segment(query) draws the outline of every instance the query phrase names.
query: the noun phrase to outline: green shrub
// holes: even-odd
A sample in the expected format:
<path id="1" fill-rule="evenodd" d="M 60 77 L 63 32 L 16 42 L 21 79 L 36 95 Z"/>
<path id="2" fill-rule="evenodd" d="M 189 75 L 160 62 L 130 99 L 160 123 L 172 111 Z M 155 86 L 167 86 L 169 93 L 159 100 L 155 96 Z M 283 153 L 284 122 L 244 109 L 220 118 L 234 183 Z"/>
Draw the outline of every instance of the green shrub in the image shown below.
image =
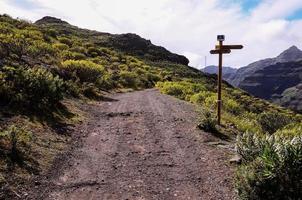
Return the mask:
<path id="1" fill-rule="evenodd" d="M 110 73 L 105 73 L 102 77 L 97 80 L 96 85 L 99 88 L 105 90 L 109 90 L 113 89 L 117 87 L 117 81 L 114 80 L 114 75 Z"/>
<path id="2" fill-rule="evenodd" d="M 302 136 L 302 123 L 300 122 L 296 122 L 298 123 L 292 123 L 286 126 L 281 129 L 278 130 L 273 134 L 288 138 L 291 138 L 297 136 Z"/>
<path id="3" fill-rule="evenodd" d="M 135 88 L 133 89 L 137 88 L 137 78 L 138 78 L 136 74 L 132 72 L 122 71 L 119 73 L 120 79 L 119 77 L 119 82 L 123 87 L 130 88 Z"/>
<path id="4" fill-rule="evenodd" d="M 15 162 L 22 162 L 22 152 L 21 147 L 25 147 L 30 140 L 31 142 L 32 137 L 32 133 L 27 131 L 23 128 L 19 128 L 13 125 L 4 130 L 5 131 L 0 131 L 0 148 L 6 151 L 8 151 L 8 155 L 14 163 Z M 7 145 L 2 145 L 4 144 L 9 144 Z"/>
<path id="5" fill-rule="evenodd" d="M 262 130 L 259 124 L 256 119 L 257 119 L 257 114 L 248 112 L 244 112 L 239 115 L 235 115 L 231 113 L 223 112 L 223 119 L 229 123 L 233 124 L 236 129 L 241 133 L 250 132 L 257 133 L 261 133 L 262 131 Z"/>
<path id="6" fill-rule="evenodd" d="M 55 29 L 47 28 L 42 30 L 45 35 L 49 37 L 56 38 L 57 38 L 58 33 Z"/>
<path id="7" fill-rule="evenodd" d="M 264 112 L 260 114 L 258 118 L 258 121 L 262 128 L 263 132 L 267 132 L 267 133 L 271 134 L 282 128 L 291 122 L 291 118 L 288 116 L 282 113 L 272 112 Z"/>
<path id="8" fill-rule="evenodd" d="M 61 56 L 63 60 L 82 60 L 86 59 L 86 56 L 84 54 L 76 52 L 72 52 L 67 50 L 65 50 L 61 52 Z"/>
<path id="9" fill-rule="evenodd" d="M 27 45 L 28 45 L 26 40 L 24 36 L 18 33 L 19 34 L 10 34 L 8 35 L 4 34 L 0 34 L 0 56 L 3 57 L 1 58 L 10 56 L 12 57 L 16 55 L 19 58 L 21 58 L 25 53 Z"/>
<path id="10" fill-rule="evenodd" d="M 103 55 L 102 51 L 95 47 L 89 47 L 87 51 L 87 54 L 92 57 L 95 57 Z"/>
<path id="11" fill-rule="evenodd" d="M 178 83 L 170 82 L 165 82 L 157 84 L 157 87 L 159 87 L 161 92 L 165 94 L 171 95 L 177 97 L 181 99 L 185 99 L 185 87 L 182 85 Z"/>
<path id="12" fill-rule="evenodd" d="M 79 97 L 81 92 L 81 89 L 79 83 L 71 80 L 68 80 L 64 82 L 64 85 L 66 89 L 66 94 L 71 96 L 74 97 Z"/>
<path id="13" fill-rule="evenodd" d="M 237 147 L 237 151 L 243 158 L 243 165 L 238 168 L 236 178 L 236 185 L 240 199 L 279 200 L 287 200 L 300 199 L 302 195 L 302 137 L 298 136 L 286 139 L 280 135 L 262 136 L 257 136 L 247 133 L 238 138 Z"/>
<path id="14" fill-rule="evenodd" d="M 58 39 L 60 43 L 62 43 L 68 45 L 70 47 L 72 47 L 73 43 L 72 40 L 69 39 L 65 37 L 62 37 Z"/>
<path id="15" fill-rule="evenodd" d="M 64 82 L 57 76 L 55 76 L 47 70 L 39 67 L 29 69 L 8 67 L 4 67 L 2 72 L 0 72 L 0 95 L 4 101 L 17 105 L 18 104 L 35 108 L 48 107 L 54 106 L 56 104 L 62 99 L 65 90 L 63 86 Z"/>
<path id="16" fill-rule="evenodd" d="M 215 93 L 209 92 L 211 93 L 208 93 L 206 98 L 205 101 L 205 106 L 210 109 L 213 110 L 215 110 L 217 107 L 217 94 Z"/>
<path id="17" fill-rule="evenodd" d="M 76 47 L 72 47 L 70 50 L 70 51 L 79 53 L 84 54 L 86 54 L 86 49 L 84 47 L 80 46 L 74 46 Z"/>
<path id="18" fill-rule="evenodd" d="M 86 82 L 95 83 L 104 73 L 104 67 L 101 65 L 96 64 L 90 61 L 82 60 L 78 61 L 74 60 L 67 60 L 62 63 L 62 68 L 71 78 L 74 74 L 81 82 Z"/>
<path id="19" fill-rule="evenodd" d="M 28 54 L 33 57 L 43 57 L 47 55 L 54 56 L 56 55 L 56 49 L 53 48 L 52 45 L 49 44 L 41 41 L 36 41 L 29 45 L 26 50 Z"/>
<path id="20" fill-rule="evenodd" d="M 200 123 L 199 123 L 198 127 L 203 130 L 207 132 L 213 133 L 217 133 L 218 131 L 216 125 L 217 125 L 217 121 L 216 117 L 212 114 L 212 112 L 206 109 L 205 108 L 202 112 L 201 117 Z"/>
<path id="21" fill-rule="evenodd" d="M 82 87 L 82 92 L 84 95 L 85 96 L 89 98 L 96 99 L 99 97 L 100 97 L 100 95 L 98 91 L 98 90 L 94 84 L 90 83 L 84 83 Z"/>
<path id="22" fill-rule="evenodd" d="M 198 104 L 203 104 L 205 102 L 206 98 L 212 95 L 212 93 L 207 91 L 202 91 L 200 92 L 195 94 L 190 97 L 190 102 Z"/>
<path id="23" fill-rule="evenodd" d="M 240 104 L 235 101 L 235 100 L 227 98 L 223 103 L 223 109 L 224 107 L 226 111 L 231 113 L 235 115 L 241 114 L 243 111 L 243 109 Z"/>
<path id="24" fill-rule="evenodd" d="M 56 43 L 52 45 L 53 47 L 54 48 L 60 50 L 61 51 L 70 49 L 69 48 L 69 46 L 65 44 L 61 43 Z"/>

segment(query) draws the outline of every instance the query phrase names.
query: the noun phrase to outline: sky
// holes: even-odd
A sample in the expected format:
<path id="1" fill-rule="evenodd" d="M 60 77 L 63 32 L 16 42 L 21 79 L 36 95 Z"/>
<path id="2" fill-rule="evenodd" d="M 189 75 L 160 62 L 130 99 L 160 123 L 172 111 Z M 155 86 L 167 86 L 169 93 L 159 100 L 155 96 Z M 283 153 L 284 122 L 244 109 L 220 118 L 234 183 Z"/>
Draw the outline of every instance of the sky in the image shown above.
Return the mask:
<path id="1" fill-rule="evenodd" d="M 173 52 L 184 55 L 190 60 L 190 65 L 199 69 L 207 65 L 217 65 L 218 60 L 217 55 L 212 55 L 208 52 L 217 45 L 216 35 L 224 34 L 226 38 L 225 44 L 241 44 L 245 47 L 241 50 L 235 50 L 230 54 L 224 56 L 224 66 L 242 67 L 260 59 L 276 56 L 286 49 L 293 45 L 302 48 L 302 0 L 179 0 L 0 0 L 0 13 L 29 20 L 33 22 L 45 16 L 57 17 L 79 27 L 111 33 L 134 33 L 151 40 L 153 44 L 162 46 Z"/>

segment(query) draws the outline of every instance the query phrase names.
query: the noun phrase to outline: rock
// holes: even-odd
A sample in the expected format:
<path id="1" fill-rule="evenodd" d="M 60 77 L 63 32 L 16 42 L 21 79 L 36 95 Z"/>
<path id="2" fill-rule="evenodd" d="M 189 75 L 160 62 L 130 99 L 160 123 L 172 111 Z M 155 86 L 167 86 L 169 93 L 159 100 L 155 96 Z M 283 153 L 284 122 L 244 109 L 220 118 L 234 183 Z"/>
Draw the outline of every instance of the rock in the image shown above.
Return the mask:
<path id="1" fill-rule="evenodd" d="M 230 160 L 229 159 L 230 163 L 235 164 L 239 164 L 243 161 L 242 160 L 241 156 L 237 155 L 233 156 Z"/>

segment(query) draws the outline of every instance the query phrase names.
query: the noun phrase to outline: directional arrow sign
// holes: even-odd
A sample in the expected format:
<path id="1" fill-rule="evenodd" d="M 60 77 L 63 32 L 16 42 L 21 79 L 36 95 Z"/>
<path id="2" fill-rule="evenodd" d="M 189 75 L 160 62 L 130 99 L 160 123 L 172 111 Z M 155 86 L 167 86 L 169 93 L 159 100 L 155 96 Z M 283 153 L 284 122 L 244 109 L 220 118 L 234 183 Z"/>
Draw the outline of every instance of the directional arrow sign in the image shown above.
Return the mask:
<path id="1" fill-rule="evenodd" d="M 225 45 L 219 46 L 221 45 L 216 45 L 215 48 L 216 50 L 223 49 L 241 49 L 244 47 L 241 45 Z"/>
<path id="2" fill-rule="evenodd" d="M 211 50 L 210 53 L 213 54 L 227 54 L 231 53 L 231 50 L 229 49 L 216 50 L 218 49 L 214 50 Z"/>

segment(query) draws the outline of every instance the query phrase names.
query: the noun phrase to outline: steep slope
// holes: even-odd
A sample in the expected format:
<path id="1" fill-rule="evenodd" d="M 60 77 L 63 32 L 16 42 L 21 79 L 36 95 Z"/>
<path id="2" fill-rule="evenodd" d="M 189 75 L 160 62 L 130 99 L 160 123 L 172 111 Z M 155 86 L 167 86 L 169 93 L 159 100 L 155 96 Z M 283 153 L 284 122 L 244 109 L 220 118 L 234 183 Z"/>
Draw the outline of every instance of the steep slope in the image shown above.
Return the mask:
<path id="1" fill-rule="evenodd" d="M 293 46 L 283 52 L 278 56 L 275 58 L 270 58 L 262 60 L 252 63 L 245 67 L 238 69 L 237 73 L 229 77 L 227 81 L 233 85 L 238 87 L 245 79 L 247 77 L 251 75 L 252 74 L 257 73 L 258 70 L 262 70 L 267 67 L 278 63 L 282 63 L 295 61 L 302 60 L 302 51 L 297 48 L 296 46 Z"/>
<path id="2" fill-rule="evenodd" d="M 302 51 L 297 48 L 298 47 L 293 46 L 279 55 L 279 56 L 275 58 L 271 58 L 259 61 L 251 64 L 246 67 L 239 69 L 237 73 L 227 79 L 230 83 L 244 90 L 257 97 L 262 98 L 273 101 L 282 105 L 292 105 L 289 107 L 296 110 L 300 110 L 300 105 L 296 102 L 291 104 L 289 99 L 297 99 L 293 95 L 298 93 L 291 93 L 291 97 L 286 98 L 286 93 L 282 94 L 285 90 L 289 88 L 294 87 L 302 82 L 302 60 Z M 280 98 L 286 99 L 287 103 L 280 103 L 285 100 L 279 101 Z"/>
<path id="3" fill-rule="evenodd" d="M 262 69 L 259 69 L 248 76 L 246 76 L 244 80 L 237 86 L 256 96 L 262 98 L 270 100 L 276 98 L 283 93 L 283 91 L 287 89 L 295 86 L 302 82 L 302 61 L 297 62 L 293 62 L 279 63 L 272 65 L 266 67 Z"/>
<path id="4" fill-rule="evenodd" d="M 142 58 L 147 59 L 151 61 L 167 61 L 179 64 L 188 65 L 189 61 L 186 57 L 172 53 L 162 47 L 158 46 L 152 44 L 150 40 L 146 40 L 135 34 L 128 33 L 126 34 L 113 34 L 105 33 L 83 29 L 73 26 L 66 22 L 56 18 L 47 16 L 35 22 L 35 24 L 48 29 L 53 28 L 61 34 L 70 34 L 78 36 L 83 38 L 87 37 L 97 45 L 114 49 L 130 55 L 138 56 Z"/>

